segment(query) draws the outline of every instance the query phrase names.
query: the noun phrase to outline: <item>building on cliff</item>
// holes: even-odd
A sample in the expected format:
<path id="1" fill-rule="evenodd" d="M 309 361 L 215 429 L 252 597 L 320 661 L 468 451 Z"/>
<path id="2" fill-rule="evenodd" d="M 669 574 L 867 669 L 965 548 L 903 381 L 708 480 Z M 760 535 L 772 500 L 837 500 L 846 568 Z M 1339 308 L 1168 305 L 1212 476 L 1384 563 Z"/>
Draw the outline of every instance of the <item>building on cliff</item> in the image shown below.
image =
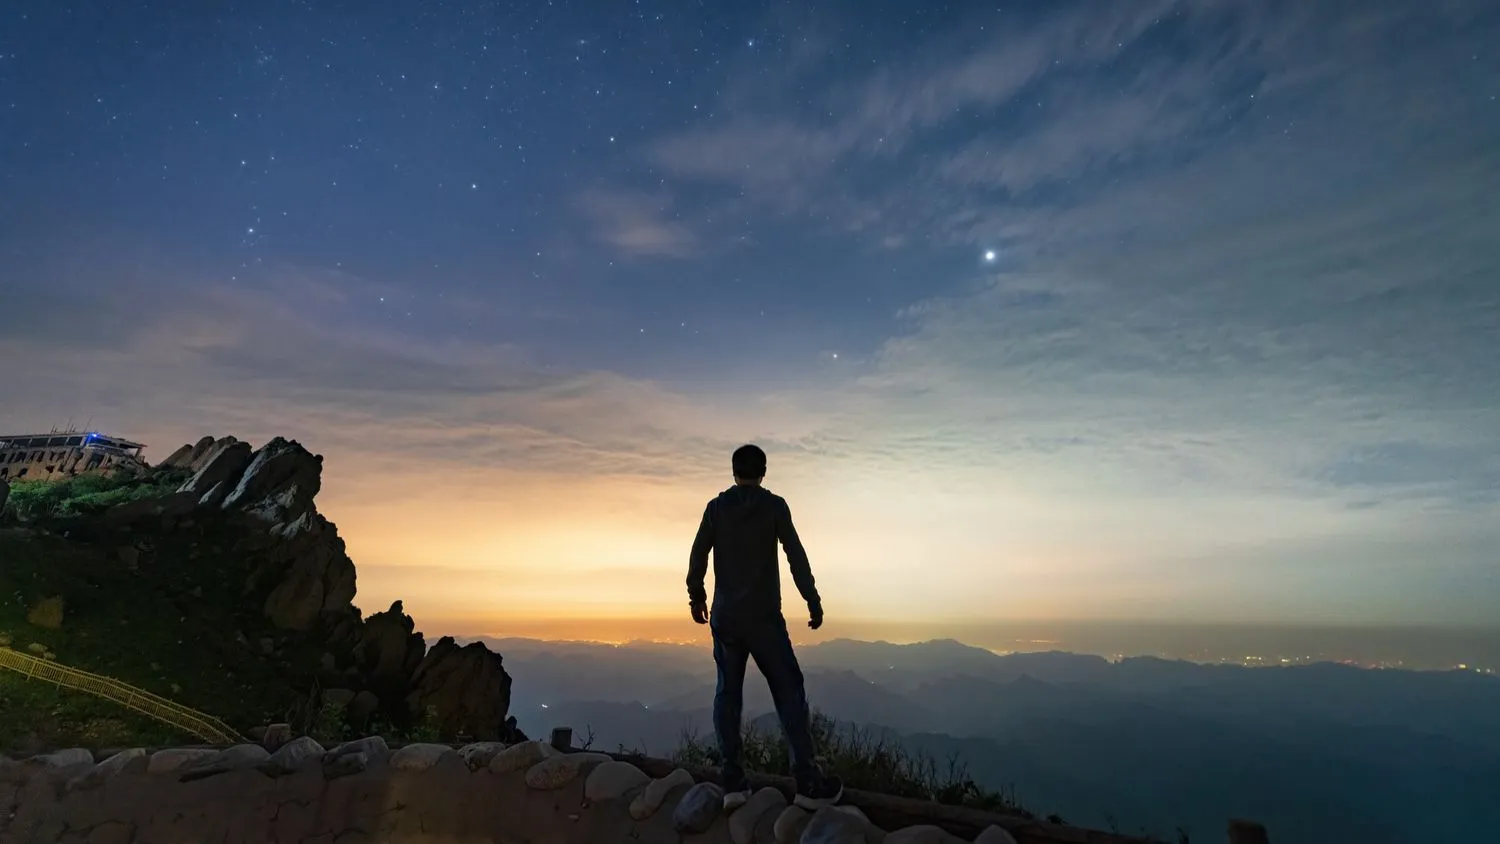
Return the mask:
<path id="1" fill-rule="evenodd" d="M 98 433 L 68 430 L 38 434 L 0 435 L 0 477 L 9 480 L 61 480 L 81 474 L 108 474 L 120 471 L 135 471 L 146 468 L 141 455 L 145 445 L 121 438 Z"/>

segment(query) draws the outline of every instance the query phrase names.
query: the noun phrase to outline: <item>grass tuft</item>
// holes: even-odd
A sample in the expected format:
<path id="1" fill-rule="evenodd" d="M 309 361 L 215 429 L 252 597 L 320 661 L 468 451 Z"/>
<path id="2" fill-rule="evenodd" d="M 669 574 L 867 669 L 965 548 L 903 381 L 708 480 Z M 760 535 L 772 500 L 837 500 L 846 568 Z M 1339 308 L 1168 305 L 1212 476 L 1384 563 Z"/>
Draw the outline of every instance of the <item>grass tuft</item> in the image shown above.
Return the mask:
<path id="1" fill-rule="evenodd" d="M 811 717 L 815 749 L 826 770 L 841 777 L 849 788 L 1030 817 L 1034 816 L 1018 804 L 1012 795 L 980 787 L 969 774 L 966 764 L 957 756 L 941 761 L 924 752 L 914 752 L 878 731 L 856 726 L 842 728 L 831 718 L 815 710 Z M 789 775 L 790 769 L 789 749 L 779 732 L 764 731 L 749 723 L 743 728 L 744 766 L 747 771 L 770 775 Z M 671 759 L 684 767 L 717 767 L 722 760 L 716 746 L 688 730 Z"/>

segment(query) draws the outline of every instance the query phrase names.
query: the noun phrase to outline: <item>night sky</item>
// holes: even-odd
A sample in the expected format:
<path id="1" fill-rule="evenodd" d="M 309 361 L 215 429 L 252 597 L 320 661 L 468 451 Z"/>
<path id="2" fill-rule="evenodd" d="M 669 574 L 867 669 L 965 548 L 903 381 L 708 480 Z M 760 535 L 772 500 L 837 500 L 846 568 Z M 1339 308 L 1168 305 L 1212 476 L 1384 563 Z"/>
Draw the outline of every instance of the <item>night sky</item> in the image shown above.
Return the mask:
<path id="1" fill-rule="evenodd" d="M 789 497 L 834 618 L 873 623 L 1040 617 L 1387 623 L 1484 622 L 1500 600 L 1500 6 L 1492 2 L 1051 2 L 1001 3 L 385 2 L 125 3 L 8 0 L 0 19 L 0 429 L 78 425 L 147 441 L 156 460 L 202 434 L 296 437 L 327 458 L 320 508 L 338 524 L 360 569 L 360 605 L 376 611 L 398 596 L 433 629 L 508 632 L 529 619 L 576 619 L 595 628 L 684 614 L 686 553 L 704 501 L 728 482 L 728 451 L 752 439 L 771 452 L 770 488 Z"/>

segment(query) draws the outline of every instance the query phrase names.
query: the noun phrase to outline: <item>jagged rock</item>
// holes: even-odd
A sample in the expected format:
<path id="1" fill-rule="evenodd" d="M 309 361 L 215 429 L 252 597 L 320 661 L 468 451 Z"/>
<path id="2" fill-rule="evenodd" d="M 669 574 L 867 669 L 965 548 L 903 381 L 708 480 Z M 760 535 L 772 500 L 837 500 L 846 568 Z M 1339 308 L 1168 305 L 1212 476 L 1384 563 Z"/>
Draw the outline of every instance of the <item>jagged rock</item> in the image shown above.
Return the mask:
<path id="1" fill-rule="evenodd" d="M 550 745 L 539 740 L 532 740 L 512 745 L 494 756 L 489 765 L 490 773 L 503 774 L 527 769 L 558 753 Z"/>
<path id="2" fill-rule="evenodd" d="M 362 751 L 344 754 L 324 762 L 323 771 L 326 781 L 362 772 L 369 766 L 369 754 Z"/>
<path id="3" fill-rule="evenodd" d="M 705 832 L 711 827 L 721 811 L 724 792 L 718 785 L 705 782 L 694 785 L 678 803 L 673 814 L 674 829 L 680 834 L 697 834 Z"/>
<path id="4" fill-rule="evenodd" d="M 229 436 L 212 444 L 204 454 L 190 462 L 188 468 L 195 469 L 195 474 L 178 488 L 178 494 L 190 494 L 196 497 L 198 507 L 220 507 L 250 464 L 252 457 L 252 449 L 248 443 L 240 442 Z"/>
<path id="5" fill-rule="evenodd" d="M 457 750 L 460 756 L 472 771 L 488 767 L 497 754 L 506 749 L 507 745 L 501 742 L 490 741 L 471 743 Z"/>
<path id="6" fill-rule="evenodd" d="M 52 768 L 64 768 L 87 764 L 92 765 L 95 761 L 92 752 L 84 748 L 70 748 L 31 757 L 26 761 L 31 764 Z"/>
<path id="7" fill-rule="evenodd" d="M 276 777 L 293 774 L 318 764 L 326 751 L 321 744 L 311 737 L 303 736 L 292 740 L 279 747 L 268 759 L 258 765 L 258 770 L 272 777 Z"/>
<path id="8" fill-rule="evenodd" d="M 348 613 L 356 588 L 356 572 L 334 525 L 315 512 L 302 529 L 269 549 L 269 561 L 253 578 L 257 586 L 270 585 L 263 609 L 264 613 L 278 628 L 303 632 L 312 630 L 322 619 Z"/>
<path id="9" fill-rule="evenodd" d="M 401 699 L 409 690 L 413 675 L 423 660 L 426 649 L 423 635 L 415 630 L 415 621 L 405 613 L 402 602 L 397 599 L 387 611 L 373 614 L 366 619 L 359 639 L 353 650 L 354 661 L 367 678 L 379 697 Z"/>
<path id="10" fill-rule="evenodd" d="M 853 807 L 823 807 L 813 814 L 807 823 L 799 839 L 800 844 L 866 844 L 872 827 L 862 813 L 857 815 L 841 809 Z"/>
<path id="11" fill-rule="evenodd" d="M 775 823 L 773 830 L 774 838 L 777 844 L 797 844 L 811 818 L 811 813 L 799 806 L 790 805 L 781 811 Z"/>
<path id="12" fill-rule="evenodd" d="M 392 755 L 389 763 L 393 769 L 408 771 L 424 771 L 436 766 L 445 755 L 457 755 L 456 751 L 447 745 L 431 743 L 412 743 L 397 749 Z"/>
<path id="13" fill-rule="evenodd" d="M 150 774 L 164 774 L 175 773 L 184 768 L 215 755 L 219 751 L 203 748 L 175 748 L 161 750 L 151 754 L 146 770 Z"/>
<path id="14" fill-rule="evenodd" d="M 81 789 L 94 787 L 101 784 L 107 779 L 124 771 L 126 767 L 139 760 L 139 764 L 143 769 L 147 762 L 146 751 L 142 748 L 133 748 L 117 752 L 69 781 L 67 785 L 68 789 Z"/>
<path id="15" fill-rule="evenodd" d="M 257 766 L 268 759 L 270 755 L 265 748 L 257 744 L 241 744 L 227 748 L 182 769 L 178 780 L 185 782 L 201 779 L 239 769 Z"/>
<path id="16" fill-rule="evenodd" d="M 580 752 L 578 753 L 558 754 L 542 760 L 527 770 L 525 781 L 527 787 L 537 790 L 555 790 L 568 784 L 596 766 L 612 760 L 610 756 L 600 753 Z"/>
<path id="17" fill-rule="evenodd" d="M 297 442 L 276 437 L 255 452 L 234 487 L 223 500 L 221 507 L 243 512 L 279 528 L 278 534 L 288 538 L 301 530 L 313 508 L 313 499 L 320 489 L 322 457 L 309 452 Z"/>
<path id="18" fill-rule="evenodd" d="M 197 472 L 226 446 L 237 441 L 231 436 L 218 439 L 206 435 L 195 443 L 181 446 L 158 465 L 156 469 L 181 469 Z"/>
<path id="19" fill-rule="evenodd" d="M 963 844 L 963 840 L 941 828 L 930 824 L 923 824 L 905 827 L 887 834 L 883 840 L 888 844 Z"/>
<path id="20" fill-rule="evenodd" d="M 635 797 L 630 804 L 629 811 L 632 818 L 638 821 L 646 820 L 655 814 L 663 804 L 673 789 L 680 787 L 691 787 L 695 783 L 692 776 L 686 769 L 676 768 L 666 777 L 655 779 L 648 784 L 643 792 Z"/>
<path id="21" fill-rule="evenodd" d="M 651 778 L 637 767 L 627 762 L 610 759 L 600 764 L 589 773 L 585 783 L 584 793 L 585 799 L 594 802 L 621 798 L 627 793 L 650 782 Z"/>
<path id="22" fill-rule="evenodd" d="M 728 824 L 731 840 L 736 844 L 753 844 L 756 825 L 767 812 L 779 812 L 787 805 L 787 801 L 780 791 L 771 787 L 764 787 L 754 793 L 744 805 L 730 814 Z"/>
<path id="23" fill-rule="evenodd" d="M 991 825 L 981 832 L 975 839 L 973 844 L 1017 844 L 1016 840 L 1008 831 L 997 825 Z"/>
<path id="24" fill-rule="evenodd" d="M 258 741 L 269 753 L 275 754 L 292 739 L 292 730 L 289 724 L 280 723 L 269 725 Z"/>
<path id="25" fill-rule="evenodd" d="M 512 730 L 508 715 L 512 679 L 503 666 L 503 658 L 477 641 L 460 648 L 451 637 L 442 637 L 422 658 L 411 678 L 412 691 L 407 700 L 408 709 L 414 712 L 435 711 L 440 733 L 447 735 L 463 732 L 482 740 L 515 741 L 518 737 Z"/>

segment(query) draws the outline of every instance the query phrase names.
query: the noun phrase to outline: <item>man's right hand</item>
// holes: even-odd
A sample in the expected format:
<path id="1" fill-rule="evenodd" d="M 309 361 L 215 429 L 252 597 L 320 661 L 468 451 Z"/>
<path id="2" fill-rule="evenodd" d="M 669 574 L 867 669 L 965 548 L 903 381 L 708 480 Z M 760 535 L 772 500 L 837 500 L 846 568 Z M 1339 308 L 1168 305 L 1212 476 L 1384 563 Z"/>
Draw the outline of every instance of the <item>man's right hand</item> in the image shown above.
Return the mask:
<path id="1" fill-rule="evenodd" d="M 708 615 L 708 609 L 706 605 L 702 603 L 693 602 L 691 605 L 691 614 L 694 622 L 698 624 L 707 624 L 709 620 Z"/>
<path id="2" fill-rule="evenodd" d="M 808 627 L 814 630 L 820 629 L 824 618 L 823 610 L 820 604 L 818 605 L 810 605 Z"/>

